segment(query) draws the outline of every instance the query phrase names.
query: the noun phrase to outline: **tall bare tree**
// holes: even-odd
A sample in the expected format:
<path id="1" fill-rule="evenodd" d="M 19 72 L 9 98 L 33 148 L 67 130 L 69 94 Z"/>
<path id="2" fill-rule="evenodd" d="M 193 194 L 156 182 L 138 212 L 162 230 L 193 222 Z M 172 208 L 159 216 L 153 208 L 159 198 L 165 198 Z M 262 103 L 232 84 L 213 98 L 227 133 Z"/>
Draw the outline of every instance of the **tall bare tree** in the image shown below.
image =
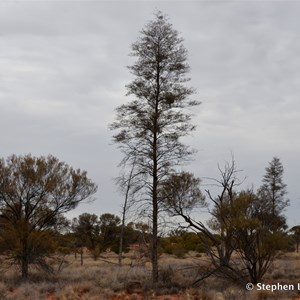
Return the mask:
<path id="1" fill-rule="evenodd" d="M 134 204 L 139 191 L 143 188 L 143 184 L 139 180 L 139 174 L 135 172 L 135 161 L 133 161 L 129 171 L 123 173 L 118 177 L 116 179 L 116 183 L 119 187 L 120 192 L 124 195 L 124 202 L 122 208 L 121 228 L 120 231 L 119 254 L 119 265 L 122 266 L 122 256 L 124 240 L 125 229 L 125 225 L 128 211 L 133 204 Z"/>
<path id="2" fill-rule="evenodd" d="M 141 35 L 133 45 L 131 55 L 137 58 L 134 64 L 128 68 L 134 76 L 133 81 L 127 85 L 128 95 L 134 96 L 133 100 L 118 107 L 116 111 L 116 120 L 110 127 L 118 132 L 113 138 L 114 142 L 118 144 L 124 155 L 123 163 L 135 161 L 136 168 L 141 180 L 144 184 L 144 201 L 151 207 L 152 241 L 152 280 L 155 285 L 158 281 L 158 233 L 159 203 L 159 186 L 164 179 L 172 170 L 175 166 L 189 159 L 193 152 L 181 142 L 180 138 L 187 135 L 196 128 L 191 124 L 191 113 L 185 109 L 198 105 L 200 102 L 188 100 L 189 96 L 194 93 L 194 89 L 186 86 L 188 79 L 185 74 L 190 70 L 187 61 L 187 51 L 183 45 L 183 40 L 169 22 L 167 17 L 160 12 L 156 12 L 154 20 L 149 22 L 141 32 Z"/>
<path id="3" fill-rule="evenodd" d="M 231 164 L 227 162 L 223 169 L 218 167 L 221 177 L 220 179 L 213 179 L 213 184 L 221 190 L 216 198 L 211 194 L 210 190 L 206 190 L 208 200 L 213 203 L 213 207 L 210 212 L 212 216 L 207 225 L 200 220 L 197 220 L 191 215 L 197 206 L 203 207 L 208 206 L 200 189 L 200 180 L 196 178 L 191 174 L 187 174 L 183 173 L 178 175 L 177 180 L 171 177 L 165 182 L 166 186 L 163 190 L 168 193 L 167 198 L 167 205 L 169 205 L 169 212 L 174 216 L 181 216 L 187 224 L 189 228 L 201 233 L 199 236 L 205 246 L 207 254 L 211 257 L 212 266 L 206 272 L 200 276 L 199 281 L 213 274 L 217 275 L 219 274 L 228 278 L 241 279 L 240 276 L 231 265 L 231 256 L 235 249 L 235 230 L 232 224 L 232 220 L 237 213 L 232 209 L 236 195 L 234 188 L 239 185 L 239 181 L 236 175 L 238 171 L 235 166 L 234 159 Z"/>

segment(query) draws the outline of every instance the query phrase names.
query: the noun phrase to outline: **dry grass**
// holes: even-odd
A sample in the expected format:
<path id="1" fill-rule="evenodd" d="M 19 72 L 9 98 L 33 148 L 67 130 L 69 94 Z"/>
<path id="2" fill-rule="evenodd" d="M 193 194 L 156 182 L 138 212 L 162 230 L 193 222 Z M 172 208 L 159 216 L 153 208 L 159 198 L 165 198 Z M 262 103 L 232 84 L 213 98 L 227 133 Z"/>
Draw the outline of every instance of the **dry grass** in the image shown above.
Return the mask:
<path id="1" fill-rule="evenodd" d="M 158 289 L 155 294 L 151 288 L 151 266 L 149 261 L 131 253 L 125 256 L 122 267 L 117 266 L 117 255 L 109 253 L 103 258 L 95 261 L 86 254 L 83 266 L 80 265 L 80 259 L 75 259 L 73 255 L 67 256 L 63 265 L 58 261 L 53 264 L 54 274 L 46 275 L 37 270 L 31 270 L 30 280 L 26 282 L 21 281 L 15 269 L 7 268 L 2 271 L 3 275 L 0 280 L 0 300 L 69 300 L 83 299 L 96 300 L 118 300 L 138 300 L 142 299 L 181 300 L 191 299 L 206 300 L 256 300 L 271 299 L 276 300 L 299 299 L 300 291 L 252 291 L 248 292 L 244 287 L 236 286 L 224 280 L 211 277 L 202 282 L 199 287 L 190 287 L 201 271 L 205 271 L 209 263 L 205 255 L 200 256 L 190 252 L 184 260 L 171 255 L 161 255 L 160 260 L 160 279 Z M 272 267 L 265 278 L 264 283 L 297 284 L 300 280 L 300 256 L 294 253 L 284 255 L 273 263 Z"/>

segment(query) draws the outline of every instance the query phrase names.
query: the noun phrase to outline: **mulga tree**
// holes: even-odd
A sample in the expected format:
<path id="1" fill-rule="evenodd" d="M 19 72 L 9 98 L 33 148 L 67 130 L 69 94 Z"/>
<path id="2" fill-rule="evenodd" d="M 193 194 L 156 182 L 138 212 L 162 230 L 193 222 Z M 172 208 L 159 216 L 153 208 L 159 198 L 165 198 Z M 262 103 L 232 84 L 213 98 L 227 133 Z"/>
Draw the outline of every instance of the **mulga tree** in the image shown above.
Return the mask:
<path id="1" fill-rule="evenodd" d="M 99 218 L 100 237 L 101 239 L 101 251 L 106 250 L 109 248 L 116 253 L 118 253 L 120 232 L 120 227 L 121 219 L 117 216 L 113 214 L 107 213 L 103 213 Z"/>
<path id="2" fill-rule="evenodd" d="M 30 266 L 38 266 L 45 270 L 49 270 L 46 260 L 47 255 L 54 249 L 51 244 L 54 229 L 59 227 L 58 225 L 62 220 L 61 215 L 73 209 L 81 202 L 88 198 L 97 191 L 97 186 L 87 177 L 87 173 L 78 169 L 74 169 L 65 163 L 50 155 L 46 157 L 34 157 L 30 155 L 20 156 L 13 155 L 4 160 L 0 159 L 0 242 L 5 244 L 5 250 L 12 262 L 19 265 L 21 270 L 21 276 L 27 279 Z"/>
<path id="3" fill-rule="evenodd" d="M 129 69 L 134 77 L 133 81 L 127 85 L 128 96 L 134 96 L 131 101 L 118 107 L 116 111 L 116 120 L 111 125 L 111 129 L 119 131 L 113 137 L 114 142 L 118 144 L 124 155 L 123 164 L 135 162 L 136 169 L 140 180 L 144 185 L 144 203 L 149 206 L 144 211 L 151 211 L 149 217 L 151 221 L 152 231 L 151 251 L 152 259 L 152 279 L 154 284 L 158 282 L 158 239 L 160 202 L 159 195 L 159 187 L 167 175 L 173 170 L 175 166 L 187 160 L 193 152 L 181 142 L 181 138 L 189 134 L 195 128 L 191 123 L 191 113 L 186 109 L 196 106 L 199 102 L 190 100 L 189 96 L 194 93 L 194 89 L 187 86 L 186 83 L 189 79 L 185 76 L 189 70 L 187 62 L 187 51 L 183 44 L 183 40 L 169 22 L 167 17 L 160 12 L 156 12 L 154 20 L 146 25 L 137 41 L 133 44 L 131 55 L 137 59 Z"/>
<path id="4" fill-rule="evenodd" d="M 80 253 L 81 255 L 81 264 L 83 264 L 83 251 L 82 247 L 84 246 L 88 248 L 92 254 L 94 259 L 96 260 L 100 254 L 100 228 L 98 216 L 94 214 L 84 213 L 78 216 L 78 218 L 74 218 L 72 224 L 72 230 L 75 235 L 77 244 L 81 249 Z M 74 250 L 77 251 L 77 249 Z"/>
<path id="5" fill-rule="evenodd" d="M 181 216 L 187 224 L 189 228 L 194 230 L 199 233 L 199 237 L 205 247 L 206 253 L 210 256 L 212 264 L 200 278 L 199 281 L 213 274 L 220 274 L 224 277 L 238 279 L 240 279 L 239 276 L 231 265 L 231 258 L 236 246 L 235 233 L 235 229 L 232 225 L 232 221 L 237 213 L 233 209 L 233 204 L 236 197 L 235 187 L 240 184 L 237 175 L 238 170 L 236 169 L 234 161 L 231 164 L 227 162 L 223 170 L 219 167 L 221 178 L 213 180 L 216 186 L 220 188 L 220 193 L 215 198 L 208 189 L 206 191 L 209 201 L 213 203 L 213 208 L 209 211 L 212 217 L 209 221 L 207 225 L 200 220 L 196 220 L 192 215 L 196 207 L 203 207 L 208 206 L 200 189 L 200 179 L 195 178 L 192 174 L 184 173 L 174 176 L 170 176 L 165 183 L 162 193 L 166 194 L 166 203 L 172 216 Z"/>
<path id="6" fill-rule="evenodd" d="M 201 233 L 200 237 L 206 247 L 207 254 L 210 256 L 212 263 L 211 268 L 201 275 L 199 281 L 211 275 L 215 275 L 230 279 L 243 284 L 250 281 L 254 283 L 261 282 L 264 276 L 271 265 L 278 252 L 287 249 L 289 240 L 286 235 L 281 229 L 279 219 L 285 221 L 282 211 L 276 211 L 276 215 L 270 218 L 270 213 L 261 200 L 252 190 L 242 191 L 237 191 L 237 187 L 241 184 L 237 176 L 238 171 L 233 160 L 232 163 L 226 163 L 225 168 L 219 170 L 221 175 L 220 179 L 214 180 L 216 184 L 220 189 L 220 193 L 215 198 L 209 190 L 206 191 L 209 199 L 213 206 L 210 210 L 211 218 L 208 223 L 208 226 L 202 222 L 194 219 L 191 213 L 197 205 L 204 206 L 203 197 L 199 189 L 199 185 L 200 181 L 193 179 L 192 175 L 182 174 L 181 177 L 172 177 L 167 181 L 162 193 L 166 193 L 167 205 L 169 205 L 169 210 L 173 216 L 181 216 L 190 228 Z M 277 226 L 273 231 L 275 218 Z M 238 260 L 233 256 L 234 252 L 238 256 Z"/>

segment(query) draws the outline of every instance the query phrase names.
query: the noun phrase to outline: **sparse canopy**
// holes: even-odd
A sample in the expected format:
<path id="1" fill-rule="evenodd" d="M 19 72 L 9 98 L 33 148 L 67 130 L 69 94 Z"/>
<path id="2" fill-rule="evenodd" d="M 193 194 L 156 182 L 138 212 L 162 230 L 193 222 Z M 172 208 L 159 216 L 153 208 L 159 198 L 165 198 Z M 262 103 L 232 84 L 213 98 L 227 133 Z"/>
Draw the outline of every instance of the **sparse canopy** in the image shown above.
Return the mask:
<path id="1" fill-rule="evenodd" d="M 112 138 L 119 146 L 124 154 L 123 164 L 135 162 L 137 172 L 144 187 L 145 203 L 148 203 L 147 211 L 152 210 L 151 216 L 152 224 L 152 250 L 153 282 L 157 283 L 158 279 L 157 252 L 158 216 L 159 207 L 158 198 L 158 187 L 167 175 L 168 176 L 175 166 L 189 159 L 193 152 L 181 142 L 180 138 L 187 135 L 195 128 L 191 123 L 191 114 L 185 109 L 198 105 L 199 101 L 190 101 L 189 96 L 193 94 L 195 90 L 185 85 L 188 80 L 186 74 L 189 70 L 189 66 L 186 61 L 187 57 L 187 52 L 183 45 L 183 41 L 168 21 L 167 17 L 160 12 L 155 15 L 154 20 L 149 22 L 141 32 L 141 36 L 132 46 L 132 56 L 137 58 L 135 62 L 129 69 L 134 76 L 133 81 L 127 85 L 128 96 L 133 96 L 133 100 L 117 108 L 116 120 L 110 128 L 119 132 Z"/>
<path id="2" fill-rule="evenodd" d="M 274 157 L 266 168 L 266 172 L 262 180 L 263 184 L 258 191 L 258 195 L 261 202 L 262 208 L 264 212 L 264 218 L 269 225 L 270 226 L 270 230 L 275 231 L 284 229 L 287 227 L 285 218 L 282 214 L 285 208 L 289 205 L 289 201 L 286 197 L 287 192 L 286 185 L 283 181 L 283 175 L 284 169 L 282 164 L 279 158 Z"/>
<path id="3" fill-rule="evenodd" d="M 279 213 L 283 210 L 288 206 L 289 202 L 285 197 L 287 193 L 286 189 L 286 185 L 283 181 L 283 177 L 284 169 L 282 164 L 279 158 L 274 157 L 270 163 L 268 167 L 266 167 L 266 172 L 263 178 L 263 184 L 260 189 L 260 193 L 265 203 L 265 205 L 269 205 L 271 209 L 273 216 Z"/>
<path id="4" fill-rule="evenodd" d="M 135 78 L 131 83 L 127 85 L 128 95 L 133 95 L 135 99 L 117 108 L 116 121 L 111 125 L 111 129 L 120 131 L 113 138 L 125 154 L 125 160 L 135 160 L 136 165 L 142 167 L 151 177 L 155 158 L 161 166 L 160 174 L 165 175 L 169 168 L 188 158 L 191 153 L 183 144 L 179 142 L 179 138 L 188 134 L 195 128 L 191 123 L 191 115 L 183 112 L 183 108 L 199 105 L 198 101 L 189 101 L 188 96 L 195 92 L 192 88 L 186 87 L 185 82 L 189 80 L 185 75 L 189 68 L 186 62 L 187 52 L 183 45 L 183 40 L 178 37 L 178 32 L 172 28 L 166 17 L 159 12 L 156 16 L 155 20 L 150 22 L 141 32 L 141 37 L 132 46 L 132 56 L 137 57 L 135 64 L 129 67 Z"/>

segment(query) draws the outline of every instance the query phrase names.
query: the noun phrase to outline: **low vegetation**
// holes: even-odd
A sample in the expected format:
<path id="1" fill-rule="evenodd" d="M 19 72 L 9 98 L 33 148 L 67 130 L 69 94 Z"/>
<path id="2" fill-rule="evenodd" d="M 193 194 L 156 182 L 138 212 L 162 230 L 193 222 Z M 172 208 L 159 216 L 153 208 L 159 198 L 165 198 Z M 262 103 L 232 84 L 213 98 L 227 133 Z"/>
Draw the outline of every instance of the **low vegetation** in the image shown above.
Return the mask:
<path id="1" fill-rule="evenodd" d="M 35 269 L 31 269 L 29 281 L 22 280 L 14 268 L 4 268 L 6 258 L 2 255 L 2 270 L 4 274 L 0 281 L 0 299 L 13 300 L 37 300 L 90 299 L 95 300 L 108 299 L 160 299 L 168 300 L 179 299 L 232 300 L 293 299 L 298 299 L 299 291 L 247 291 L 245 287 L 221 278 L 208 278 L 197 285 L 193 285 L 198 276 L 206 272 L 210 267 L 210 261 L 208 256 L 204 254 L 200 255 L 196 252 L 187 252 L 184 258 L 179 258 L 174 255 L 161 254 L 159 258 L 159 288 L 155 293 L 151 286 L 151 264 L 150 259 L 131 251 L 124 255 L 122 267 L 118 265 L 118 255 L 112 252 L 103 254 L 96 262 L 90 253 L 84 253 L 84 266 L 81 265 L 79 258 L 75 259 L 74 254 L 63 256 L 56 256 L 52 262 L 53 274 L 46 274 Z M 272 268 L 270 268 L 265 277 L 264 284 L 278 282 L 297 285 L 300 280 L 300 262 L 298 253 L 291 253 L 283 255 L 272 263 Z"/>

